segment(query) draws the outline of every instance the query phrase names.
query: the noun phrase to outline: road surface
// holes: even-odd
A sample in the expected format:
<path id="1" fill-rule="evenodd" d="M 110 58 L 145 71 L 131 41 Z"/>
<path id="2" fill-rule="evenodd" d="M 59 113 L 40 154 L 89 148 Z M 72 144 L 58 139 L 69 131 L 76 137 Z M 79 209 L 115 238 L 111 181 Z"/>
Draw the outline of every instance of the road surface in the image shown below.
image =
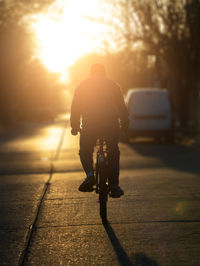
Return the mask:
<path id="1" fill-rule="evenodd" d="M 120 144 L 121 154 L 121 166 L 120 183 L 126 194 L 119 199 L 108 199 L 108 215 L 109 223 L 103 227 L 99 214 L 98 196 L 94 193 L 81 193 L 77 189 L 84 176 L 79 160 L 78 151 L 78 137 L 71 136 L 68 124 L 61 121 L 53 124 L 31 124 L 1 133 L 0 144 L 1 149 L 0 158 L 0 265 L 139 265 L 200 265 L 200 162 L 200 149 L 179 144 L 156 143 L 150 140 L 138 140 L 129 144 Z"/>

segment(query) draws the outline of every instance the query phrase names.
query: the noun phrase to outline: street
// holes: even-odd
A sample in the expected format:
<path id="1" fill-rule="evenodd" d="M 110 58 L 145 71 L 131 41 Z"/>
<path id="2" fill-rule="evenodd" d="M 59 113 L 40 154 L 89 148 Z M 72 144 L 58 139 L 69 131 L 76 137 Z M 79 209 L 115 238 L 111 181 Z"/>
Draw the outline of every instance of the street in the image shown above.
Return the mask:
<path id="1" fill-rule="evenodd" d="M 127 144 L 120 143 L 121 162 L 120 184 L 126 194 L 119 199 L 108 198 L 108 224 L 103 226 L 99 214 L 98 196 L 94 193 L 82 193 L 77 190 L 84 177 L 78 154 L 78 137 L 70 136 L 70 129 L 66 121 L 56 121 L 55 123 L 31 124 L 12 130 L 8 133 L 2 132 L 0 140 L 0 214 L 0 265 L 123 265 L 173 265 L 200 265 L 200 165 L 199 161 L 200 155 L 200 147 L 192 147 L 178 143 L 173 144 L 157 143 L 152 140 L 140 139 Z"/>

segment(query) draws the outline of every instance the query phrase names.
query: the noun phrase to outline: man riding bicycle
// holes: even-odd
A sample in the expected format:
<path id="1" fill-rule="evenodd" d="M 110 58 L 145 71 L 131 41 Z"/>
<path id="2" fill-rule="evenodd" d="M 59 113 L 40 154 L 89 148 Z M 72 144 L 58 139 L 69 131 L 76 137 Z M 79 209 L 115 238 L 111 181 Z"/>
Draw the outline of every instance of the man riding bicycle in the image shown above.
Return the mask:
<path id="1" fill-rule="evenodd" d="M 108 177 L 109 187 L 111 195 L 118 197 L 122 196 L 124 194 L 123 190 L 119 187 L 119 164 L 120 154 L 118 145 L 119 139 L 120 128 L 125 131 L 127 130 L 129 122 L 128 117 L 128 112 L 124 102 L 123 96 L 118 85 L 113 81 L 107 78 L 105 68 L 100 64 L 95 64 L 91 66 L 90 77 L 82 81 L 79 86 L 75 90 L 71 108 L 71 115 L 70 119 L 71 123 L 71 131 L 72 135 L 77 135 L 78 131 L 80 131 L 80 148 L 79 152 L 81 163 L 86 174 L 86 178 L 80 186 L 78 191 L 87 192 L 91 191 L 95 181 L 93 165 L 93 150 L 97 140 L 99 137 L 103 136 L 106 142 L 108 151 L 109 171 Z M 81 131 L 80 129 L 80 123 L 82 122 Z"/>

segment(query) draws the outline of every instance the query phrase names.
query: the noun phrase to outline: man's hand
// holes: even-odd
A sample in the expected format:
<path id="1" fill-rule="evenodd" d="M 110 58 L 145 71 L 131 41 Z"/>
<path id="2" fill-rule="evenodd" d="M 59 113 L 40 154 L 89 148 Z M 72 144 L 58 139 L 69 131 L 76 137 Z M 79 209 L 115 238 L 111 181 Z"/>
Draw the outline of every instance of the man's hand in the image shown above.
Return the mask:
<path id="1" fill-rule="evenodd" d="M 71 130 L 71 134 L 74 136 L 76 136 L 78 134 L 79 130 L 75 129 L 72 128 Z"/>

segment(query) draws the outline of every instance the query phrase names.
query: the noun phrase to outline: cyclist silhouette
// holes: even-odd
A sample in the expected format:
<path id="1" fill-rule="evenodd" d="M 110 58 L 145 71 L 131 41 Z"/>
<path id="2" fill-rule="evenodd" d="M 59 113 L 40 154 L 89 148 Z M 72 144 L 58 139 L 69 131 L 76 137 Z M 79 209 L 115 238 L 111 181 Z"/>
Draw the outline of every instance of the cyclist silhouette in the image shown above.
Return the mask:
<path id="1" fill-rule="evenodd" d="M 86 178 L 80 186 L 79 191 L 85 192 L 90 191 L 95 183 L 93 164 L 93 152 L 96 141 L 100 136 L 103 136 L 107 144 L 109 159 L 109 172 L 108 176 L 109 188 L 112 194 L 116 196 L 120 196 L 124 194 L 123 190 L 119 186 L 119 165 L 120 153 L 118 145 L 119 139 L 120 128 L 125 131 L 128 129 L 129 120 L 128 119 L 128 112 L 119 86 L 113 81 L 107 77 L 104 66 L 100 64 L 95 64 L 91 66 L 90 77 L 82 81 L 75 90 L 73 100 L 72 100 L 70 121 L 72 130 L 71 131 L 72 135 L 77 135 L 78 131 L 80 131 L 80 148 L 79 152 L 81 163 L 86 174 Z"/>

